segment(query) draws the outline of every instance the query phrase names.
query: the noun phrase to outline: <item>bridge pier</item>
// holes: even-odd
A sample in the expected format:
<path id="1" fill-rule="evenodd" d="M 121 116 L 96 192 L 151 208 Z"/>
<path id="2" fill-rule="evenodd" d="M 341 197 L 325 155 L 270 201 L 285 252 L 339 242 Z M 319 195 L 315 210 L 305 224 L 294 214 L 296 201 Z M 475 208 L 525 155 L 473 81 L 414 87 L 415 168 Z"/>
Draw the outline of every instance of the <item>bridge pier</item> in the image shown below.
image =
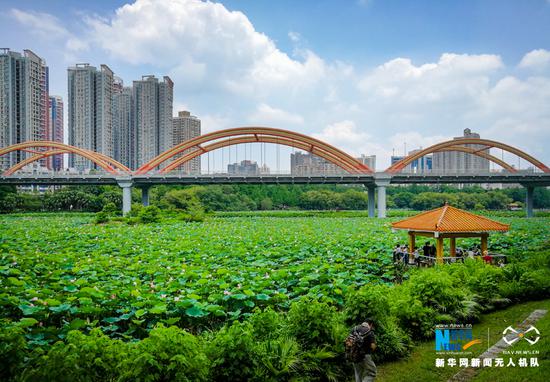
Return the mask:
<path id="1" fill-rule="evenodd" d="M 122 209 L 123 215 L 127 215 L 130 211 L 131 210 L 132 194 L 131 195 L 132 191 L 133 182 L 130 180 L 121 180 L 117 181 L 118 185 L 122 188 L 123 192 L 123 205 Z"/>
<path id="2" fill-rule="evenodd" d="M 151 187 L 149 186 L 142 186 L 141 189 L 142 194 L 141 195 L 142 205 L 146 207 L 147 206 L 149 206 L 149 191 Z"/>
<path id="3" fill-rule="evenodd" d="M 378 205 L 378 218 L 386 218 L 386 206 L 387 208 L 386 199 L 386 187 L 390 185 L 391 175 L 383 173 L 376 173 L 375 176 L 375 183 L 377 188 L 378 200 L 377 199 Z"/>
<path id="4" fill-rule="evenodd" d="M 532 186 L 526 186 L 526 203 L 525 201 L 526 209 L 526 217 L 531 219 L 534 215 L 533 210 L 533 205 L 534 187 Z"/>
<path id="5" fill-rule="evenodd" d="M 372 218 L 375 217 L 375 186 L 373 185 L 369 185 L 367 186 L 368 196 L 368 216 Z"/>

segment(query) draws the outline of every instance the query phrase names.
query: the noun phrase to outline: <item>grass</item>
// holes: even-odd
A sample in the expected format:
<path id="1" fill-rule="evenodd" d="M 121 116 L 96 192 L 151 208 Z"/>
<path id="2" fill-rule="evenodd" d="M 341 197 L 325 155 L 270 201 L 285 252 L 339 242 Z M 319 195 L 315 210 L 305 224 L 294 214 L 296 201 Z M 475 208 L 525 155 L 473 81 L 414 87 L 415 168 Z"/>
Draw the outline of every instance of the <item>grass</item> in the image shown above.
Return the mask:
<path id="1" fill-rule="evenodd" d="M 446 381 L 461 369 L 457 367 L 435 368 L 435 358 L 442 358 L 435 351 L 435 341 L 430 341 L 417 344 L 409 358 L 379 365 L 377 382 L 392 381 Z M 509 325 L 513 327 L 519 325 L 534 309 L 545 309 L 550 310 L 550 299 L 546 300 L 522 303 L 503 310 L 484 315 L 479 323 L 473 325 L 473 337 L 481 339 L 482 344 L 472 346 L 471 354 L 461 355 L 466 358 L 475 358 L 487 350 L 487 345 L 492 346 L 501 338 L 502 331 Z M 548 381 L 548 376 L 543 374 L 543 370 L 549 367 L 550 340 L 547 335 L 550 331 L 550 312 L 535 325 L 541 331 L 542 337 L 540 341 L 532 347 L 539 350 L 539 368 L 499 368 L 483 369 L 473 381 L 528 381 L 532 382 L 541 381 Z M 528 344 L 524 342 L 511 346 L 513 350 L 527 350 Z M 489 328 L 489 343 L 487 339 L 487 332 Z M 520 356 L 511 356 L 515 359 Z M 456 356 L 457 360 L 462 356 Z"/>

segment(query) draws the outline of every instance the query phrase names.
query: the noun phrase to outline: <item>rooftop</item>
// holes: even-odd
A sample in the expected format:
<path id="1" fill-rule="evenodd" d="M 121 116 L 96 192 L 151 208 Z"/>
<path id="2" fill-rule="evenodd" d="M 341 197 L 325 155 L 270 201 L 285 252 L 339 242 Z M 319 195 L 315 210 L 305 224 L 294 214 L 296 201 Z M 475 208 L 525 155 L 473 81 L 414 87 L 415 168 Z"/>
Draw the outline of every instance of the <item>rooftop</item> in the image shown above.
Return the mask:
<path id="1" fill-rule="evenodd" d="M 392 228 L 397 229 L 404 229 L 412 231 L 437 232 L 473 232 L 496 231 L 509 231 L 509 225 L 498 222 L 448 205 L 443 206 L 433 210 L 427 211 L 407 219 L 392 223 Z"/>

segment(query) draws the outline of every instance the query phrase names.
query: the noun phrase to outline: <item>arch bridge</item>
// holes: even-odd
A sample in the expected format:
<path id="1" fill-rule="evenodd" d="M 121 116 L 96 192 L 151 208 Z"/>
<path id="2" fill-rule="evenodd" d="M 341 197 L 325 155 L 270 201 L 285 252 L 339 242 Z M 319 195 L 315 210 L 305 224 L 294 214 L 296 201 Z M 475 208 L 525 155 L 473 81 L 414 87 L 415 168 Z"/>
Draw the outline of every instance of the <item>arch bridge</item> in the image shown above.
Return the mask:
<path id="1" fill-rule="evenodd" d="M 123 212 L 129 211 L 131 200 L 131 187 L 136 184 L 142 188 L 142 202 L 148 205 L 148 189 L 152 184 L 167 183 L 202 184 L 226 182 L 234 183 L 361 183 L 367 187 L 369 198 L 369 215 L 374 217 L 374 192 L 378 189 L 378 217 L 385 217 L 385 191 L 388 184 L 420 183 L 522 183 L 527 189 L 527 214 L 532 217 L 532 199 L 534 186 L 550 186 L 550 169 L 544 164 L 527 153 L 509 145 L 496 141 L 477 138 L 467 138 L 455 139 L 436 144 L 412 154 L 393 164 L 384 171 L 378 173 L 345 152 L 327 143 L 312 137 L 292 131 L 267 127 L 248 126 L 216 131 L 187 140 L 167 150 L 135 170 L 132 170 L 120 162 L 103 154 L 53 141 L 33 141 L 20 143 L 0 149 L 0 156 L 21 152 L 29 154 L 22 160 L 5 170 L 0 176 L 0 183 L 23 184 L 39 183 L 44 184 L 68 184 L 89 183 L 96 184 L 113 183 L 123 187 Z M 174 175 L 171 172 L 191 160 L 202 155 L 222 148 L 247 143 L 271 143 L 295 148 L 312 153 L 341 168 L 347 174 L 340 176 L 311 176 L 307 177 L 291 176 L 233 177 L 186 176 Z M 500 174 L 473 175 L 467 174 L 454 175 L 448 174 L 407 174 L 402 171 L 415 161 L 429 154 L 449 151 L 462 152 L 486 159 L 502 167 L 504 172 Z M 29 164 L 53 156 L 62 154 L 77 155 L 87 159 L 105 171 L 107 175 L 87 176 L 20 176 L 16 173 Z M 501 149 L 525 160 L 541 171 L 539 173 L 525 174 L 504 161 L 490 154 L 490 148 Z"/>

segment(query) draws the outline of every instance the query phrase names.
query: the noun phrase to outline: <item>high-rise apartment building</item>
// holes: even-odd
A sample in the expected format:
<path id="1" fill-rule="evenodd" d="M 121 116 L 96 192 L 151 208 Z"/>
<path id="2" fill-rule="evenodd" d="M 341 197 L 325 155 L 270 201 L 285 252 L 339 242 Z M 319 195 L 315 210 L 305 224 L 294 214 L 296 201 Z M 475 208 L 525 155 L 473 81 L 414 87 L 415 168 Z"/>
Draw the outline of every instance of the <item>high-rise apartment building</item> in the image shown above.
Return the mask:
<path id="1" fill-rule="evenodd" d="M 171 147 L 183 142 L 201 135 L 201 121 L 196 117 L 191 115 L 189 111 L 179 111 L 177 117 L 172 118 L 172 142 Z M 189 174 L 200 174 L 201 166 L 201 160 L 199 156 L 183 164 L 179 169 L 182 173 Z M 178 154 L 177 158 L 184 155 L 191 150 L 185 150 L 182 154 Z"/>
<path id="2" fill-rule="evenodd" d="M 107 65 L 101 65 L 99 70 L 87 63 L 68 68 L 68 112 L 69 134 L 69 144 L 81 148 L 101 153 L 110 157 L 114 157 L 113 132 L 113 104 L 114 74 Z M 94 168 L 92 163 L 82 157 L 71 156 L 68 165 L 82 171 Z"/>
<path id="3" fill-rule="evenodd" d="M 339 175 L 348 173 L 344 169 L 328 161 L 323 158 L 310 153 L 295 152 L 291 154 L 290 163 L 291 161 L 291 174 L 296 176 L 319 175 Z"/>
<path id="4" fill-rule="evenodd" d="M 447 151 L 443 152 L 435 152 L 433 155 L 433 172 L 460 173 L 471 173 L 489 172 L 490 168 L 490 163 L 488 159 L 482 158 L 472 154 L 455 151 Z M 453 139 L 472 138 L 480 138 L 479 134 L 471 132 L 471 129 L 465 129 L 463 137 L 456 137 Z M 483 151 L 489 154 L 489 150 L 484 145 L 474 144 L 467 144 L 463 146 L 477 150 Z"/>
<path id="5" fill-rule="evenodd" d="M 162 83 L 154 76 L 143 76 L 141 80 L 133 81 L 133 87 L 132 100 L 133 106 L 132 110 L 135 133 L 135 167 L 138 167 L 147 162 L 162 152 L 171 147 L 173 141 L 172 132 L 173 90 L 173 83 L 169 77 L 164 76 Z"/>
<path id="6" fill-rule="evenodd" d="M 44 140 L 48 134 L 48 104 L 49 100 L 48 91 L 48 68 L 45 61 L 30 50 L 24 50 L 23 54 L 3 48 L 0 52 L 0 148 L 25 141 Z M 0 169 L 5 169 L 25 158 L 30 154 L 19 151 L 0 157 Z"/>
<path id="7" fill-rule="evenodd" d="M 132 101 L 132 87 L 124 87 L 121 79 L 116 78 L 113 97 L 113 133 L 114 159 L 131 168 L 134 167 L 135 149 L 135 132 L 133 124 Z"/>
<path id="8" fill-rule="evenodd" d="M 49 133 L 45 140 L 48 140 L 63 143 L 64 137 L 64 106 L 62 97 L 58 96 L 49 96 Z M 57 171 L 62 170 L 64 162 L 63 155 L 56 155 L 47 158 L 47 167 L 52 170 Z"/>

